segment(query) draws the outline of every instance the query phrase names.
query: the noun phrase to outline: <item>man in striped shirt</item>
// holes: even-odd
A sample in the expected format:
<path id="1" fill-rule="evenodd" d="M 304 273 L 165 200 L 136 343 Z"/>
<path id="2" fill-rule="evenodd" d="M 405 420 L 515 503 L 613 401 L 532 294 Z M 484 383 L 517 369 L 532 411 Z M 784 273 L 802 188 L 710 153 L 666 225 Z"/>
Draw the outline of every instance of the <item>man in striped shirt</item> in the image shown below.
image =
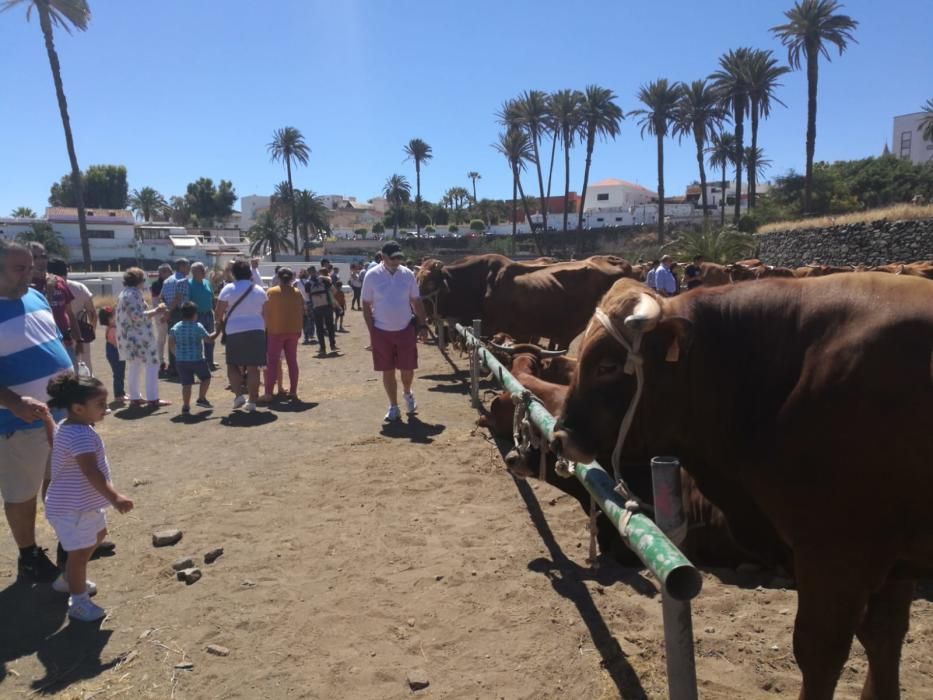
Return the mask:
<path id="1" fill-rule="evenodd" d="M 189 300 L 189 287 L 187 281 L 190 265 L 189 259 L 180 258 L 175 261 L 175 273 L 164 281 L 160 292 L 161 299 L 168 309 L 169 313 L 168 322 L 168 328 L 172 328 L 176 324 L 181 321 L 181 305 Z M 169 350 L 169 374 L 174 376 L 176 371 L 174 354 Z"/>
<path id="2" fill-rule="evenodd" d="M 45 402 L 48 398 L 46 389 L 49 379 L 73 368 L 46 297 L 28 286 L 34 269 L 32 254 L 23 246 L 0 239 L 0 490 L 6 518 L 19 551 L 18 574 L 37 582 L 52 582 L 58 576 L 58 570 L 35 541 L 35 524 L 38 494 L 47 476 L 47 465 L 50 448 L 51 418 Z"/>

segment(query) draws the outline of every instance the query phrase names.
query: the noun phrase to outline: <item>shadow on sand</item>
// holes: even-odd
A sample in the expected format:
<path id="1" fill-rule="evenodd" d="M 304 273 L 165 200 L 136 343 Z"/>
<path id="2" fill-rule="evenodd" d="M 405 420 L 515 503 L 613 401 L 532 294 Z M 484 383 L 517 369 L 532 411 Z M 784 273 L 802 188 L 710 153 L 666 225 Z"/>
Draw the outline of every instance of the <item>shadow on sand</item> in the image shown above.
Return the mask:
<path id="1" fill-rule="evenodd" d="M 447 427 L 442 424 L 429 424 L 422 422 L 415 414 L 409 414 L 406 422 L 401 420 L 383 424 L 380 434 L 390 438 L 399 439 L 408 438 L 412 443 L 425 444 L 434 443 L 433 437 L 444 431 Z"/>

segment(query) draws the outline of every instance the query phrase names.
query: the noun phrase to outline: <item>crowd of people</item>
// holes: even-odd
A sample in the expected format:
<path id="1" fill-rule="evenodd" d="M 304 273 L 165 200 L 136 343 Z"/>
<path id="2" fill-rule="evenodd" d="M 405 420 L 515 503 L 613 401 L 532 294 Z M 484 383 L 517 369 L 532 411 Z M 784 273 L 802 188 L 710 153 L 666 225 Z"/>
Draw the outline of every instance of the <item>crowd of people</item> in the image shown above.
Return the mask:
<path id="1" fill-rule="evenodd" d="M 265 287 L 255 260 L 236 259 L 213 281 L 203 265 L 182 259 L 161 267 L 146 296 L 146 272 L 134 266 L 124 272 L 124 288 L 114 306 L 95 310 L 89 289 L 67 279 L 67 264 L 50 259 L 40 244 L 23 245 L 0 238 L 0 492 L 8 525 L 18 550 L 18 577 L 33 584 L 50 583 L 53 591 L 69 594 L 68 617 L 79 622 L 101 621 L 107 612 L 91 599 L 98 587 L 87 578 L 88 563 L 97 551 L 115 549 L 107 537 L 107 508 L 126 514 L 135 504 L 115 488 L 104 444 L 95 427 L 110 411 L 109 392 L 92 371 L 90 345 L 102 329 L 106 356 L 112 370 L 114 402 L 159 407 L 170 403 L 159 398 L 159 376 L 177 376 L 182 387 L 182 414 L 189 413 L 194 383 L 200 383 L 196 406 L 212 409 L 207 394 L 215 365 L 214 342 L 224 343 L 229 390 L 234 394 L 233 408 L 254 412 L 257 404 L 270 401 L 282 380 L 281 361 L 288 367 L 289 387 L 285 399 L 298 400 L 298 345 L 303 333 L 307 344 L 318 342 L 320 357 L 337 352 L 335 333 L 342 330 L 346 306 L 338 269 L 325 260 L 298 272 L 279 266 L 271 285 Z M 427 338 L 426 319 L 414 275 L 404 264 L 399 244 L 390 241 L 368 266 L 350 266 L 351 309 L 361 311 L 368 330 L 374 370 L 381 374 L 389 406 L 385 421 L 399 421 L 398 378 L 408 414 L 418 411 L 412 387 L 417 361 L 417 340 Z M 39 498 L 58 540 L 56 564 L 35 541 Z M 261 369 L 265 368 L 265 392 L 260 397 Z"/>

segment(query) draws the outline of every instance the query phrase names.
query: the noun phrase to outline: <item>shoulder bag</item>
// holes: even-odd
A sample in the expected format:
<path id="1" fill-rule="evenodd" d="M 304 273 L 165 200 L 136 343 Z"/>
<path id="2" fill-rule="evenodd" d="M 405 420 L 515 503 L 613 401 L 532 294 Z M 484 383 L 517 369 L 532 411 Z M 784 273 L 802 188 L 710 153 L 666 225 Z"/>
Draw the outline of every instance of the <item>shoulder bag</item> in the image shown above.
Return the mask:
<path id="1" fill-rule="evenodd" d="M 249 288 L 235 302 L 229 310 L 225 313 L 223 321 L 220 325 L 220 340 L 221 344 L 226 344 L 226 332 L 225 330 L 227 321 L 232 313 L 239 305 L 251 292 L 255 285 L 251 284 Z"/>

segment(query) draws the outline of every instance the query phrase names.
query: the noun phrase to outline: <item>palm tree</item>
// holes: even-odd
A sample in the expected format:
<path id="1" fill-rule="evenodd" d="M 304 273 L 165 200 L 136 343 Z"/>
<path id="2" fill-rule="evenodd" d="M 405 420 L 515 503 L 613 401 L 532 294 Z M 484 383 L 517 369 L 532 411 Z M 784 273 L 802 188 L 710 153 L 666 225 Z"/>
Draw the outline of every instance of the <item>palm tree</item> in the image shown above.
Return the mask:
<path id="1" fill-rule="evenodd" d="M 772 161 L 766 157 L 764 151 L 759 146 L 746 148 L 745 157 L 747 166 L 749 173 L 753 173 L 755 178 L 764 177 L 765 172 L 771 167 Z"/>
<path id="2" fill-rule="evenodd" d="M 563 231 L 567 232 L 569 201 L 570 164 L 570 150 L 579 133 L 581 116 L 580 106 L 584 96 L 578 90 L 558 90 L 551 95 L 550 106 L 552 125 L 556 134 L 560 139 L 564 150 L 565 172 L 565 181 L 563 211 Z"/>
<path id="3" fill-rule="evenodd" d="M 66 98 L 64 92 L 58 55 L 54 44 L 53 25 L 71 33 L 72 26 L 82 32 L 86 30 L 90 17 L 90 10 L 86 0 L 4 0 L 0 12 L 8 10 L 15 6 L 25 4 L 27 8 L 26 16 L 28 22 L 33 8 L 37 11 L 55 87 L 71 168 L 71 174 L 78 214 L 80 238 L 84 265 L 88 271 L 91 267 L 90 243 L 87 231 L 81 170 L 78 164 L 71 128 Z"/>
<path id="4" fill-rule="evenodd" d="M 414 160 L 416 171 L 416 197 L 415 201 L 416 207 L 416 227 L 417 233 L 420 238 L 421 224 L 421 220 L 420 215 L 421 211 L 420 174 L 422 164 L 425 164 L 433 158 L 432 147 L 420 138 L 414 138 L 403 148 L 407 156 L 406 160 Z"/>
<path id="5" fill-rule="evenodd" d="M 715 89 L 704 80 L 695 80 L 689 86 L 685 85 L 678 104 L 672 133 L 679 137 L 692 135 L 696 145 L 696 155 L 699 173 L 704 222 L 708 222 L 709 212 L 704 153 L 707 142 L 712 140 L 721 128 L 726 115 Z"/>
<path id="6" fill-rule="evenodd" d="M 750 235 L 725 228 L 715 230 L 692 231 L 683 234 L 665 250 L 680 259 L 691 259 L 699 254 L 707 261 L 723 264 L 744 258 L 753 253 L 756 244 L 754 238 Z"/>
<path id="7" fill-rule="evenodd" d="M 544 184 L 540 159 L 540 146 L 543 136 L 548 132 L 549 108 L 549 98 L 546 92 L 538 90 L 530 90 L 523 93 L 514 101 L 517 114 L 517 123 L 526 133 L 530 138 L 536 168 L 541 206 L 542 222 L 544 230 L 547 230 L 547 210 Z"/>
<path id="8" fill-rule="evenodd" d="M 139 215 L 141 214 L 145 222 L 152 221 L 153 215 L 163 210 L 167 205 L 165 198 L 157 191 L 153 188 L 149 187 L 144 187 L 140 190 L 134 189 L 129 198 L 129 204 L 132 210 Z"/>
<path id="9" fill-rule="evenodd" d="M 398 237 L 399 216 L 402 205 L 410 200 L 411 192 L 411 188 L 409 183 L 403 175 L 393 174 L 385 183 L 383 187 L 383 195 L 387 200 L 391 202 L 395 211 L 394 232 L 394 238 Z"/>
<path id="10" fill-rule="evenodd" d="M 11 217 L 16 218 L 37 218 L 36 212 L 30 208 L 21 206 L 22 207 L 18 207 L 11 212 Z"/>
<path id="11" fill-rule="evenodd" d="M 292 243 L 289 239 L 289 233 L 276 216 L 270 211 L 265 211 L 260 216 L 257 222 L 247 233 L 247 237 L 250 241 L 250 254 L 255 255 L 263 255 L 268 251 L 273 262 L 277 261 L 277 255 L 279 251 L 287 251 L 292 248 Z"/>
<path id="12" fill-rule="evenodd" d="M 59 235 L 53 229 L 51 225 L 46 222 L 36 222 L 32 224 L 31 230 L 22 231 L 15 236 L 16 243 L 27 244 L 31 242 L 37 242 L 43 245 L 48 255 L 62 258 L 67 260 L 69 256 L 69 251 L 67 246 Z"/>
<path id="13" fill-rule="evenodd" d="M 467 173 L 468 180 L 469 178 L 472 182 L 473 194 L 473 199 L 474 205 L 477 201 L 476 180 L 482 179 L 481 174 L 475 171 L 471 171 Z"/>
<path id="14" fill-rule="evenodd" d="M 721 191 L 721 217 L 720 225 L 724 227 L 725 221 L 726 193 L 727 181 L 726 168 L 735 161 L 735 136 L 729 132 L 721 132 L 712 135 L 711 145 L 708 149 L 710 168 L 722 168 Z"/>
<path id="15" fill-rule="evenodd" d="M 288 223 L 289 217 L 292 215 L 293 193 L 288 181 L 282 181 L 275 186 L 273 193 L 270 198 L 270 210 L 279 218 Z"/>
<path id="16" fill-rule="evenodd" d="M 306 143 L 301 132 L 295 127 L 288 126 L 274 130 L 273 139 L 266 147 L 273 161 L 279 161 L 285 164 L 287 175 L 289 198 L 292 204 L 290 227 L 294 237 L 294 250 L 298 249 L 299 245 L 294 206 L 292 171 L 292 162 L 307 166 L 311 152 L 310 148 Z"/>
<path id="17" fill-rule="evenodd" d="M 518 128 L 512 128 L 499 134 L 497 143 L 491 144 L 494 149 L 506 157 L 512 172 L 513 180 L 512 219 L 512 254 L 514 255 L 516 246 L 517 218 L 517 202 L 520 194 L 525 214 L 530 226 L 530 214 L 520 179 L 520 173 L 525 167 L 525 163 L 534 158 L 534 152 L 528 135 L 522 130 Z"/>
<path id="18" fill-rule="evenodd" d="M 806 146 L 806 163 L 804 197 L 804 212 L 809 212 L 811 203 L 814 153 L 815 149 L 817 104 L 818 60 L 821 53 L 827 60 L 831 60 L 828 45 L 833 43 L 841 56 L 850 41 L 857 43 L 852 34 L 859 23 L 847 15 L 837 13 L 843 6 L 836 0 L 796 0 L 794 7 L 784 13 L 788 21 L 784 24 L 775 26 L 770 29 L 788 50 L 788 60 L 792 68 L 799 71 L 801 64 L 801 57 L 805 58 L 808 84 L 808 104 Z"/>
<path id="19" fill-rule="evenodd" d="M 753 150 L 758 148 L 758 129 L 760 117 L 767 118 L 770 114 L 772 100 L 786 107 L 774 94 L 776 89 L 782 85 L 777 80 L 791 70 L 787 67 L 780 65 L 770 50 L 753 49 L 748 56 L 747 73 L 750 117 L 751 121 L 751 139 L 750 148 Z M 748 205 L 750 209 L 756 206 L 756 188 L 757 180 L 755 167 L 749 162 L 747 167 L 748 181 Z"/>
<path id="20" fill-rule="evenodd" d="M 636 110 L 631 114 L 641 115 L 640 123 L 642 138 L 646 132 L 657 137 L 658 196 L 659 202 L 658 225 L 658 242 L 663 245 L 664 239 L 665 212 L 664 201 L 664 161 L 663 140 L 676 117 L 680 98 L 684 87 L 678 82 L 671 83 L 662 78 L 641 87 L 637 98 L 648 108 Z"/>
<path id="21" fill-rule="evenodd" d="M 925 116 L 921 120 L 918 130 L 922 131 L 922 138 L 927 141 L 933 141 L 933 99 L 928 99 L 922 107 L 922 111 L 925 112 Z"/>
<path id="22" fill-rule="evenodd" d="M 595 85 L 588 85 L 585 90 L 580 106 L 581 138 L 585 138 L 586 148 L 586 154 L 583 183 L 580 198 L 581 204 L 578 214 L 577 230 L 582 230 L 583 218 L 583 205 L 587 190 L 593 150 L 597 136 L 614 139 L 620 132 L 620 123 L 624 116 L 620 107 L 615 103 L 616 95 L 612 90 Z"/>
<path id="23" fill-rule="evenodd" d="M 313 230 L 316 235 L 329 229 L 329 210 L 323 201 L 311 190 L 294 190 L 293 197 L 297 223 L 301 230 L 306 262 L 310 261 L 309 232 Z"/>
<path id="24" fill-rule="evenodd" d="M 734 161 L 736 169 L 736 193 L 734 207 L 734 222 L 738 223 L 741 206 L 744 124 L 744 119 L 749 109 L 748 80 L 748 59 L 751 49 L 742 48 L 735 50 L 730 50 L 719 59 L 720 69 L 709 76 L 719 93 L 723 105 L 731 114 L 735 129 L 735 140 Z"/>

